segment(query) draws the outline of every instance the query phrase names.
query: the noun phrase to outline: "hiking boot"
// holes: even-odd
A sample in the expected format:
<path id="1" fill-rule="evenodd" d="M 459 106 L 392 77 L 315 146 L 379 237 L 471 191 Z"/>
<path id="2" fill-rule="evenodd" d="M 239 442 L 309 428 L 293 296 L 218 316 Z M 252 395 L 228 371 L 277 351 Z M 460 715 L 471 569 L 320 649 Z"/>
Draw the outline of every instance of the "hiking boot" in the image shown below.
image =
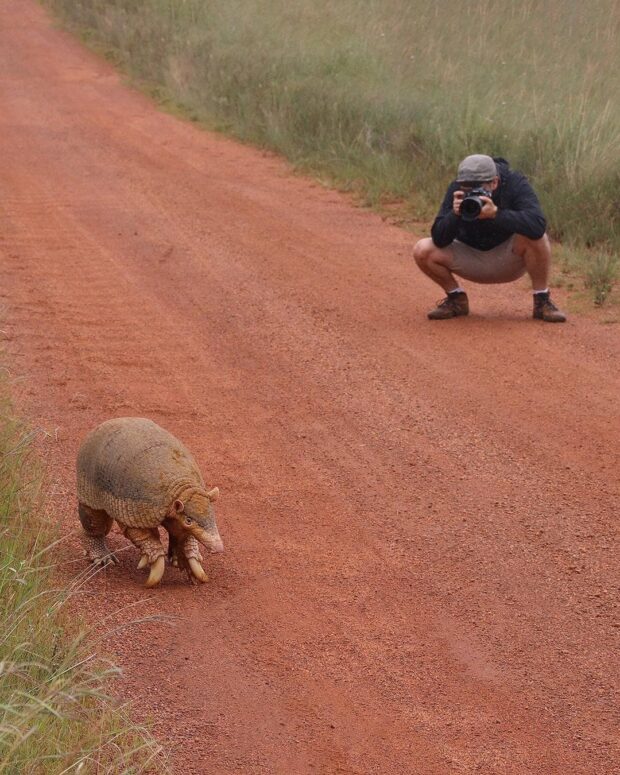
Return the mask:
<path id="1" fill-rule="evenodd" d="M 566 315 L 554 305 L 550 298 L 550 293 L 541 294 L 534 294 L 533 318 L 543 320 L 547 322 L 566 322 Z"/>
<path id="2" fill-rule="evenodd" d="M 469 311 L 468 298 L 465 292 L 454 292 L 448 294 L 446 298 L 437 303 L 436 308 L 430 311 L 427 316 L 429 320 L 439 320 L 468 315 Z"/>

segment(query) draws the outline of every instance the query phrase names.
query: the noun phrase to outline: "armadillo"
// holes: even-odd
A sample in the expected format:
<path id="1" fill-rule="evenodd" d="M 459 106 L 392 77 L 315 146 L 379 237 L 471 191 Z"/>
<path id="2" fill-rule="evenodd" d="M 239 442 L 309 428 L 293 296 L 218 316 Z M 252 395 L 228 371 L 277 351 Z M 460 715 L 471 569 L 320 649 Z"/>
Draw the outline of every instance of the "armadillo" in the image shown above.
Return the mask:
<path id="1" fill-rule="evenodd" d="M 138 568 L 151 567 L 146 586 L 152 587 L 159 583 L 164 573 L 166 553 L 160 539 L 159 526 L 165 527 L 169 535 L 168 557 L 171 563 L 186 571 L 190 578 L 203 582 L 207 580 L 198 541 L 211 552 L 223 552 L 223 544 L 215 521 L 213 504 L 219 493 L 218 487 L 207 489 L 200 471 L 192 455 L 178 439 L 148 418 L 126 417 L 105 421 L 92 431 L 81 444 L 77 458 L 77 479 L 78 513 L 83 529 L 82 540 L 87 556 L 94 564 L 105 565 L 118 562 L 104 540 L 115 520 L 121 531 L 141 552 Z"/>

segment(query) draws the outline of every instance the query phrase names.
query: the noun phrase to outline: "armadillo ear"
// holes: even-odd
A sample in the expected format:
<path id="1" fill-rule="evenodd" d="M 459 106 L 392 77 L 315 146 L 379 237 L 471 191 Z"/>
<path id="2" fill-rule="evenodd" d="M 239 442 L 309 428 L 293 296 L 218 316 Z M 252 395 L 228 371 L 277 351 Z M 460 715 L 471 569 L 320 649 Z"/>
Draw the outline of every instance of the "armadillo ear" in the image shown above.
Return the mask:
<path id="1" fill-rule="evenodd" d="M 207 497 L 212 501 L 216 501 L 219 496 L 219 489 L 218 487 L 214 487 L 214 488 L 207 492 Z"/>
<path id="2" fill-rule="evenodd" d="M 184 504 L 182 500 L 178 499 L 176 499 L 173 503 L 173 507 L 176 512 L 181 514 L 184 510 Z"/>

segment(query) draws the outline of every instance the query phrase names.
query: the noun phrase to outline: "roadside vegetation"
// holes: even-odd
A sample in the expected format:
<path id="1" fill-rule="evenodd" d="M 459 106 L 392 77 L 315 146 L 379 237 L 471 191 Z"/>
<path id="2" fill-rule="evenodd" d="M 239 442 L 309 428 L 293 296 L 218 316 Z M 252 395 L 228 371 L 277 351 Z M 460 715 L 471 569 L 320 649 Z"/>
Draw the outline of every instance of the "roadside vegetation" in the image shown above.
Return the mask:
<path id="1" fill-rule="evenodd" d="M 147 731 L 130 723 L 127 710 L 108 696 L 110 680 L 119 676 L 118 668 L 97 655 L 94 635 L 70 622 L 66 608 L 81 579 L 68 591 L 55 585 L 54 558 L 57 541 L 51 520 L 47 519 L 42 479 L 31 450 L 36 432 L 27 430 L 11 413 L 5 376 L 0 378 L 0 775 L 48 775 L 106 773 L 113 775 L 165 771 L 159 748 Z"/>
<path id="2" fill-rule="evenodd" d="M 519 3 L 438 4 L 432 0 L 312 0 L 45 0 L 69 25 L 111 55 L 117 63 L 158 97 L 193 119 L 281 153 L 298 165 L 361 195 L 370 206 L 395 208 L 405 221 L 429 221 L 460 158 L 474 151 L 502 156 L 531 177 L 549 220 L 552 235 L 581 257 L 576 268 L 582 278 L 588 277 L 596 303 L 603 302 L 617 277 L 620 246 L 620 74 L 620 5 L 614 0 L 588 4 L 566 0 L 525 0 Z"/>

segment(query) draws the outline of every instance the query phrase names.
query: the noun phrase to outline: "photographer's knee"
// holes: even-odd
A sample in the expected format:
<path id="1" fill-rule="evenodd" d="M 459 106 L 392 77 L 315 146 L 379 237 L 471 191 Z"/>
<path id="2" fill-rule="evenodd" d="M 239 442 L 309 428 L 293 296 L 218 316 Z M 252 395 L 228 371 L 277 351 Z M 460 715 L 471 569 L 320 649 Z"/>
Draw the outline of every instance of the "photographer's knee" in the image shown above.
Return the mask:
<path id="1" fill-rule="evenodd" d="M 548 235 L 545 233 L 540 239 L 531 239 L 519 234 L 515 235 L 513 251 L 520 255 L 524 255 L 525 253 L 547 257 L 551 255 L 551 244 Z"/>
<path id="2" fill-rule="evenodd" d="M 418 266 L 426 265 L 435 246 L 431 238 L 423 238 L 416 243 L 413 249 L 413 256 Z"/>

